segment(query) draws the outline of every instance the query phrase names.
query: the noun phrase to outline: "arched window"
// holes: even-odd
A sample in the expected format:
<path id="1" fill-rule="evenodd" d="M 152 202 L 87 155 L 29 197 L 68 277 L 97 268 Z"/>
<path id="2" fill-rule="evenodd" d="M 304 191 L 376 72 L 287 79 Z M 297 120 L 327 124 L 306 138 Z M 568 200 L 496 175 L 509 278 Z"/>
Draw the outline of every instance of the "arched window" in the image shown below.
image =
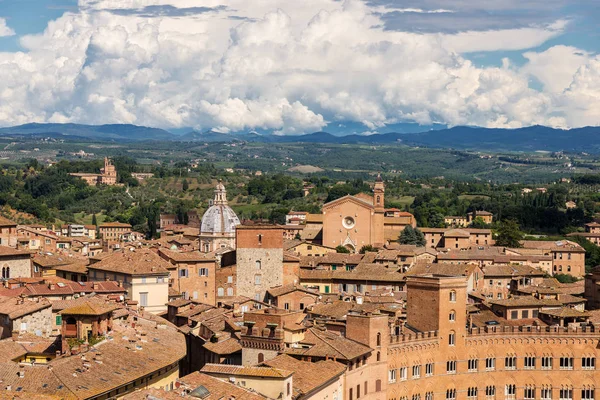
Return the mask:
<path id="1" fill-rule="evenodd" d="M 256 268 L 257 270 L 261 270 L 262 264 L 260 260 L 256 260 L 255 264 L 256 266 Z"/>
<path id="2" fill-rule="evenodd" d="M 448 338 L 448 343 L 450 346 L 454 346 L 455 344 L 455 333 L 454 331 L 450 331 Z"/>
<path id="3" fill-rule="evenodd" d="M 262 236 L 260 233 L 258 236 L 258 243 L 261 244 L 262 244 Z"/>
<path id="4" fill-rule="evenodd" d="M 451 312 L 450 310 L 449 317 L 449 321 L 454 322 L 456 318 L 456 314 L 454 310 L 452 310 Z"/>
<path id="5" fill-rule="evenodd" d="M 233 296 L 233 288 L 229 287 L 228 289 L 227 287 L 227 296 Z"/>
<path id="6" fill-rule="evenodd" d="M 379 379 L 377 380 L 376 381 L 375 386 L 376 392 L 382 391 L 381 390 L 381 380 Z"/>
<path id="7" fill-rule="evenodd" d="M 456 302 L 456 292 L 453 290 L 449 292 L 449 301 L 452 302 Z"/>
<path id="8" fill-rule="evenodd" d="M 6 274 L 5 278 L 8 279 L 10 278 L 10 267 L 6 267 Z"/>
<path id="9" fill-rule="evenodd" d="M 224 296 L 224 289 L 221 287 L 220 286 L 217 290 L 217 296 Z"/>
<path id="10" fill-rule="evenodd" d="M 264 362 L 264 354 L 262 353 L 258 353 L 258 363 L 260 363 Z"/>
<path id="11" fill-rule="evenodd" d="M 376 344 L 377 346 L 381 346 L 381 334 L 379 331 L 377 334 L 376 340 Z"/>
<path id="12" fill-rule="evenodd" d="M 376 355 L 376 361 L 381 361 L 381 355 L 379 351 L 378 351 Z"/>
<path id="13" fill-rule="evenodd" d="M 376 204 L 379 204 L 381 200 L 381 198 L 378 194 L 377 198 L 376 202 L 378 203 Z"/>

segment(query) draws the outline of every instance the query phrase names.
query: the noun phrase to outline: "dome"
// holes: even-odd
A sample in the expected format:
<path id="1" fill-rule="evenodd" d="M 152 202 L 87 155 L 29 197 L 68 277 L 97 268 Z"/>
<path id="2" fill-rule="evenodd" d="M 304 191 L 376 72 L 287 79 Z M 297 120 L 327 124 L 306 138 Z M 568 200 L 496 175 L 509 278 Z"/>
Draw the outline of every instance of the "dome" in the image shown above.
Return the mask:
<path id="1" fill-rule="evenodd" d="M 227 205 L 220 204 L 211 206 L 203 215 L 201 223 L 201 233 L 234 233 L 236 225 L 240 225 L 240 220 L 232 209 Z"/>
<path id="2" fill-rule="evenodd" d="M 240 220 L 232 209 L 228 206 L 225 186 L 219 180 L 214 192 L 215 193 L 213 203 L 204 214 L 201 221 L 201 234 L 207 233 L 212 234 L 226 233 L 233 234 L 237 225 L 240 225 Z"/>

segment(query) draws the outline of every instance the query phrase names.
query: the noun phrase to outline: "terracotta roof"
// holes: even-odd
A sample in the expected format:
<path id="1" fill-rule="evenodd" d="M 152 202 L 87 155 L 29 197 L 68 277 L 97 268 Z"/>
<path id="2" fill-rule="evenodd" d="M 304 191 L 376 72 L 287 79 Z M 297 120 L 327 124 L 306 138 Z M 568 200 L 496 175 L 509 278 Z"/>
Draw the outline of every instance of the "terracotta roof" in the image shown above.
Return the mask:
<path id="1" fill-rule="evenodd" d="M 274 378 L 280 378 L 284 379 L 292 375 L 293 372 L 277 368 L 269 367 L 262 367 L 242 366 L 234 365 L 212 364 L 205 364 L 201 371 L 202 373 L 209 374 L 237 376 L 263 377 Z"/>
<path id="2" fill-rule="evenodd" d="M 220 380 L 199 372 L 195 372 L 179 379 L 179 381 L 188 387 L 188 389 L 193 390 L 197 388 L 203 387 L 211 393 L 207 400 L 213 400 L 234 398 L 240 400 L 263 400 L 266 398 L 261 395 L 247 390 L 239 386 L 226 382 Z"/>
<path id="3" fill-rule="evenodd" d="M 4 257 L 25 256 L 31 256 L 31 253 L 27 251 L 18 250 L 10 247 L 4 246 L 0 246 L 0 257 Z"/>
<path id="4" fill-rule="evenodd" d="M 9 219 L 2 216 L 0 216 L 0 226 L 15 226 L 18 224 L 13 221 Z"/>
<path id="5" fill-rule="evenodd" d="M 481 268 L 484 273 L 484 277 L 499 276 L 511 277 L 514 276 L 544 276 L 545 272 L 540 269 L 534 268 L 529 266 L 512 264 L 508 265 L 501 265 L 498 264 L 494 265 L 485 265 Z"/>
<path id="6" fill-rule="evenodd" d="M 208 342 L 203 345 L 204 348 L 213 353 L 221 355 L 226 355 L 230 354 L 235 353 L 242 350 L 242 348 L 237 339 L 230 338 L 226 340 L 218 342 Z"/>
<path id="7" fill-rule="evenodd" d="M 99 224 L 99 228 L 109 228 L 113 227 L 128 228 L 132 228 L 132 226 L 130 224 L 118 222 L 106 222 L 100 225 Z"/>
<path id="8" fill-rule="evenodd" d="M 343 364 L 330 360 L 325 360 L 314 362 L 301 361 L 289 356 L 285 354 L 282 354 L 264 363 L 266 365 L 273 367 L 294 371 L 293 382 L 294 392 L 295 396 L 309 396 L 315 391 L 326 385 L 334 379 L 338 378 L 345 372 L 346 368 Z"/>
<path id="9" fill-rule="evenodd" d="M 407 275 L 416 275 L 431 274 L 453 276 L 470 276 L 474 272 L 478 265 L 471 264 L 467 264 L 433 263 L 425 263 L 419 262 L 413 266 L 408 270 Z"/>
<path id="10" fill-rule="evenodd" d="M 505 307 L 546 307 L 559 307 L 563 305 L 560 301 L 552 299 L 538 299 L 532 296 L 518 296 L 515 297 L 490 301 L 490 304 L 493 304 Z"/>
<path id="11" fill-rule="evenodd" d="M 50 301 L 42 298 L 35 301 L 26 299 L 3 297 L 5 298 L 0 298 L 0 314 L 7 315 L 11 320 L 51 307 Z"/>
<path id="12" fill-rule="evenodd" d="M 582 252 L 586 252 L 579 244 L 568 240 L 554 241 L 542 241 L 524 240 L 520 242 L 524 248 L 535 249 L 539 249 L 549 251 L 561 251 Z M 516 250 L 519 251 L 519 249 Z"/>
<path id="13" fill-rule="evenodd" d="M 562 307 L 558 309 L 540 310 L 539 313 L 544 314 L 557 318 L 566 318 L 581 317 L 585 318 L 590 316 L 590 313 L 586 312 L 579 311 L 570 307 Z"/>
<path id="14" fill-rule="evenodd" d="M 295 291 L 299 291 L 311 294 L 317 296 L 318 298 L 319 294 L 308 290 L 302 286 L 293 284 L 289 284 L 284 286 L 279 286 L 268 289 L 267 291 L 272 297 L 276 297 L 290 293 Z"/>
<path id="15" fill-rule="evenodd" d="M 171 264 L 149 249 L 137 249 L 133 251 L 126 250 L 113 253 L 103 258 L 98 262 L 90 265 L 87 269 L 93 269 L 132 275 L 169 275 L 168 269 L 171 268 Z"/>
<path id="16" fill-rule="evenodd" d="M 62 315 L 79 315 L 98 316 L 109 313 L 121 307 L 115 304 L 105 303 L 101 303 L 87 299 L 80 304 L 64 309 L 59 313 Z"/>
<path id="17" fill-rule="evenodd" d="M 34 255 L 32 260 L 34 264 L 38 265 L 44 268 L 50 268 L 61 265 L 71 264 L 76 262 L 80 262 L 84 261 L 84 260 L 58 254 L 48 254 L 46 253 L 40 254 L 39 253 Z"/>
<path id="18" fill-rule="evenodd" d="M 285 353 L 290 354 L 326 358 L 330 358 L 334 357 L 341 360 L 352 360 L 356 358 L 370 353 L 372 349 L 358 342 L 351 340 L 332 332 L 313 327 L 307 330 L 304 338 L 300 342 L 300 347 L 291 347 L 285 349 Z M 308 345 L 308 349 L 303 347 Z"/>
<path id="19" fill-rule="evenodd" d="M 182 252 L 169 250 L 160 248 L 158 251 L 165 256 L 171 260 L 178 262 L 193 262 L 202 261 L 211 262 L 215 262 L 215 253 L 203 253 L 197 250 L 193 251 Z"/>

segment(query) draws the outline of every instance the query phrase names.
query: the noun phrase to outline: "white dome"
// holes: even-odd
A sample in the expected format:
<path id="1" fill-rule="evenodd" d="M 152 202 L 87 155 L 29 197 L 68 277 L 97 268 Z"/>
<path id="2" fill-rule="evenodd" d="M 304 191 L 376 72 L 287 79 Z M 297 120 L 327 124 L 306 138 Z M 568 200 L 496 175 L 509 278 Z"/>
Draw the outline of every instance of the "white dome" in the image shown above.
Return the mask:
<path id="1" fill-rule="evenodd" d="M 240 220 L 232 209 L 228 206 L 225 187 L 220 180 L 215 189 L 213 203 L 204 214 L 202 218 L 200 234 L 214 234 L 225 233 L 234 234 L 236 225 L 240 225 Z"/>
<path id="2" fill-rule="evenodd" d="M 220 204 L 209 207 L 202 217 L 200 233 L 234 233 L 236 225 L 240 225 L 240 221 L 236 214 L 229 206 Z"/>

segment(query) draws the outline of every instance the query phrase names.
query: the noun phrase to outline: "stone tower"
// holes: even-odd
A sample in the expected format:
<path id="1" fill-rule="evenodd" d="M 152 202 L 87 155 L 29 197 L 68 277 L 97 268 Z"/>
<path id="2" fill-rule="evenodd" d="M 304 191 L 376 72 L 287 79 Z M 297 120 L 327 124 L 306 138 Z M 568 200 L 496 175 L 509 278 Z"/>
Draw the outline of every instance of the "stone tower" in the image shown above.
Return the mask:
<path id="1" fill-rule="evenodd" d="M 236 230 L 236 247 L 237 279 L 236 284 L 237 294 L 258 300 L 263 301 L 267 290 L 276 286 L 283 285 L 283 236 L 284 230 L 278 225 L 239 225 Z"/>

